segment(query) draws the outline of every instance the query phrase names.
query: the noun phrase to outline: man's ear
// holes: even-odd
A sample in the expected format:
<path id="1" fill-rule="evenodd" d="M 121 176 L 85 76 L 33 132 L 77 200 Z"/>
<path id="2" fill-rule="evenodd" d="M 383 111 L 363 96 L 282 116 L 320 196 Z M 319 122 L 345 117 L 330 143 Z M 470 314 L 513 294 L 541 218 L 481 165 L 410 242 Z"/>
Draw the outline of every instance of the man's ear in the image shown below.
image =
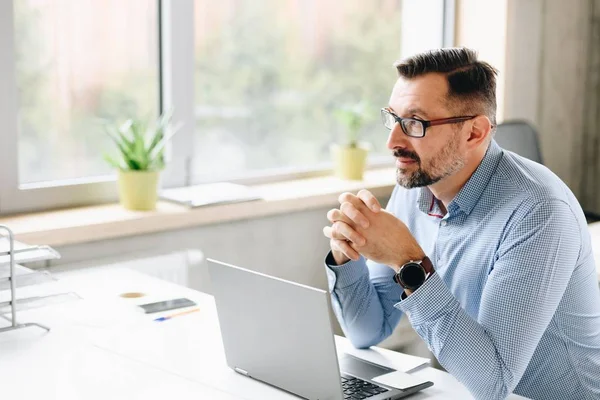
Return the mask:
<path id="1" fill-rule="evenodd" d="M 491 122 L 487 116 L 479 115 L 471 120 L 471 129 L 469 133 L 469 137 L 467 141 L 468 145 L 473 147 L 477 146 L 488 139 L 491 134 L 492 126 Z"/>

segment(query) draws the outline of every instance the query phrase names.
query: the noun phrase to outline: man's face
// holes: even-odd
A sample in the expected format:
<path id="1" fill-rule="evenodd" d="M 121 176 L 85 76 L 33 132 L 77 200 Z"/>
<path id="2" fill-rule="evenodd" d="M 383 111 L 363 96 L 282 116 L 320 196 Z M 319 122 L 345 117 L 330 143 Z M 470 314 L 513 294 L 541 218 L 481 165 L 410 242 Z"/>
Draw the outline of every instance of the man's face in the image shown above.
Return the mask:
<path id="1" fill-rule="evenodd" d="M 401 125 L 396 123 L 389 136 L 387 145 L 396 158 L 397 174 L 397 180 L 400 185 L 406 188 L 411 188 L 431 185 L 456 172 L 463 168 L 466 161 L 465 134 L 462 124 L 454 124 L 440 125 L 426 128 L 425 137 L 419 138 L 409 137 L 402 130 Z M 447 98 L 448 84 L 445 76 L 437 73 L 431 73 L 408 80 L 400 77 L 394 87 L 389 103 L 391 110 L 398 116 L 402 118 L 414 118 L 422 120 L 432 120 L 457 116 L 450 110 Z"/>

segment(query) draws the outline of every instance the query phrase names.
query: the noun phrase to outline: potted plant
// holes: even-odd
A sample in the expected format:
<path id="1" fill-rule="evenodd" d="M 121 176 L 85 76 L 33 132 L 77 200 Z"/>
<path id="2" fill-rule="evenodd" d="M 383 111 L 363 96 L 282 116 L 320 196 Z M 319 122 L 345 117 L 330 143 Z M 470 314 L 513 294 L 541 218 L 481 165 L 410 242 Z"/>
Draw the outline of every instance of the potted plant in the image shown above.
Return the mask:
<path id="1" fill-rule="evenodd" d="M 104 127 L 107 134 L 117 146 L 118 156 L 114 157 L 108 154 L 104 155 L 105 160 L 118 170 L 118 183 L 120 203 L 127 209 L 134 210 L 155 210 L 158 193 L 158 185 L 160 172 L 164 167 L 164 153 L 165 145 L 179 129 L 171 127 L 172 112 L 165 112 L 153 124 L 134 118 L 129 119 L 119 126 L 112 123 L 105 123 Z"/>
<path id="2" fill-rule="evenodd" d="M 345 128 L 345 142 L 341 144 L 333 144 L 331 148 L 332 157 L 334 162 L 334 171 L 336 176 L 342 179 L 355 180 L 362 180 L 370 145 L 364 142 L 359 142 L 358 138 L 361 129 L 370 118 L 368 111 L 369 107 L 366 102 L 358 102 L 360 103 L 344 105 L 336 109 L 334 115 Z"/>

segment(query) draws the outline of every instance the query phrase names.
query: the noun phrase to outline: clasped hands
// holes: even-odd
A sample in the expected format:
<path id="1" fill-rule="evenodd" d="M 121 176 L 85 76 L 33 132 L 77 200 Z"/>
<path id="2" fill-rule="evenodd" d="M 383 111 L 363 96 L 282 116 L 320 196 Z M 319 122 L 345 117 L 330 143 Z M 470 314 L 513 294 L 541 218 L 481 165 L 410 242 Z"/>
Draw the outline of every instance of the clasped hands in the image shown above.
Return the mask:
<path id="1" fill-rule="evenodd" d="M 332 225 L 324 227 L 323 232 L 325 236 L 329 238 L 333 257 L 338 266 L 351 260 L 358 260 L 361 255 L 370 260 L 389 266 L 397 272 L 402 265 L 412 260 L 420 260 L 424 258 L 425 254 L 405 224 L 392 214 L 383 209 L 373 194 L 366 190 L 360 190 L 358 194 L 344 193 L 339 197 L 340 207 L 329 211 L 326 216 Z"/>

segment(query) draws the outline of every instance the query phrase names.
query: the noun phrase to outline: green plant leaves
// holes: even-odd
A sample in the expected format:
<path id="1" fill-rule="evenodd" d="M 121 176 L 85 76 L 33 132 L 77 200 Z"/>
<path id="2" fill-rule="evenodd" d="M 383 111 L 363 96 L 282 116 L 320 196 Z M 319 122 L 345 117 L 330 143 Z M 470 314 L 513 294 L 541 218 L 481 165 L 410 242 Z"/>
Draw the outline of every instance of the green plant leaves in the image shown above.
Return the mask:
<path id="1" fill-rule="evenodd" d="M 103 121 L 104 130 L 114 143 L 118 151 L 119 156 L 118 158 L 105 154 L 104 159 L 111 165 L 117 168 L 125 170 L 159 170 L 164 168 L 164 149 L 167 143 L 179 129 L 181 125 L 174 129 L 170 126 L 172 115 L 172 110 L 169 110 L 159 117 L 156 122 L 150 124 L 139 119 L 129 119 L 117 127 L 113 122 L 107 121 Z"/>
<path id="2" fill-rule="evenodd" d="M 371 108 L 368 102 L 363 101 L 356 103 L 343 105 L 334 110 L 334 115 L 338 121 L 346 126 L 346 144 L 350 147 L 356 147 L 357 145 L 359 133 L 364 124 L 371 120 L 372 116 Z"/>

